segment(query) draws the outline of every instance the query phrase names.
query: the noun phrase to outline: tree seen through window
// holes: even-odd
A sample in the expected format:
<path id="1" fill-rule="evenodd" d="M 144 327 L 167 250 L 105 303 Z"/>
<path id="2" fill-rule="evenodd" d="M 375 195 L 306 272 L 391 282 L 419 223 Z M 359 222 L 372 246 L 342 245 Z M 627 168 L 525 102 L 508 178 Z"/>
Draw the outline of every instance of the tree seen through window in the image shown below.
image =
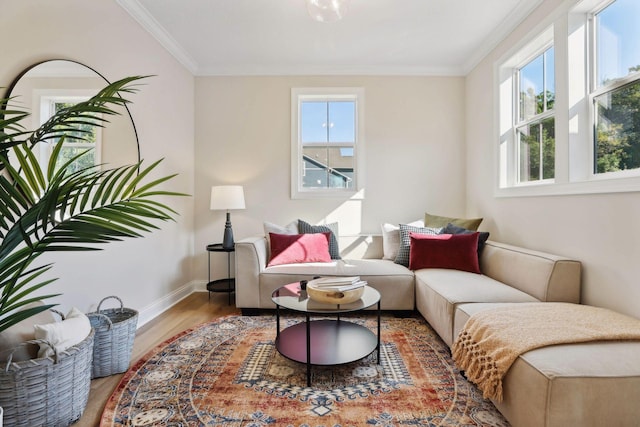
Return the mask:
<path id="1" fill-rule="evenodd" d="M 519 112 L 518 117 L 519 121 L 516 127 L 518 146 L 518 182 L 527 182 L 553 179 L 555 174 L 555 120 L 554 116 L 555 96 L 554 57 L 554 47 L 549 47 L 545 51 L 517 70 L 519 86 Z"/>

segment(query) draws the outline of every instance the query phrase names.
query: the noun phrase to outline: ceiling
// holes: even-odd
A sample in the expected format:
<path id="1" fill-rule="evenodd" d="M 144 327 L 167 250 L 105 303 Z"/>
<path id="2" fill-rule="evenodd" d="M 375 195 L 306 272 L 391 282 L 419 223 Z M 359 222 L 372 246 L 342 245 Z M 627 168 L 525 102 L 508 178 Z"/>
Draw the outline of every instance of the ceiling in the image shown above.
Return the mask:
<path id="1" fill-rule="evenodd" d="M 465 75 L 534 9 L 542 0 L 350 0 L 349 10 L 342 20 L 330 23 L 322 23 L 312 20 L 307 12 L 305 0 L 116 0 L 120 5 L 195 75 L 343 75 L 347 74 L 384 75 Z"/>

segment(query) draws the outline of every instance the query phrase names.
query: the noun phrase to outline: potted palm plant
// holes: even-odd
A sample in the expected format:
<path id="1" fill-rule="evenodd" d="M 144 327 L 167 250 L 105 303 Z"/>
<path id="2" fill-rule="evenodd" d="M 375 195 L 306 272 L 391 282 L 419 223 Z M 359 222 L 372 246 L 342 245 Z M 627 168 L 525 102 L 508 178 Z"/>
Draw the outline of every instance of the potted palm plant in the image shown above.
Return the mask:
<path id="1" fill-rule="evenodd" d="M 0 333 L 20 321 L 52 307 L 54 303 L 34 307 L 25 307 L 35 301 L 52 298 L 57 295 L 40 294 L 40 290 L 57 279 L 46 278 L 43 274 L 52 268 L 52 264 L 36 265 L 35 261 L 44 253 L 56 251 L 83 251 L 100 249 L 101 244 L 128 238 L 135 238 L 158 227 L 154 223 L 173 219 L 176 212 L 156 198 L 181 194 L 158 189 L 160 185 L 176 175 L 166 176 L 151 180 L 150 175 L 160 161 L 144 166 L 143 161 L 130 165 L 110 168 L 91 165 L 73 169 L 68 167 L 86 153 L 82 153 L 66 158 L 61 155 L 62 143 L 56 143 L 47 165 L 40 165 L 33 150 L 36 145 L 48 141 L 62 141 L 66 138 L 82 138 L 91 126 L 105 126 L 109 116 L 117 114 L 116 107 L 130 103 L 125 97 L 137 90 L 137 83 L 142 77 L 137 76 L 123 79 L 108 85 L 89 100 L 62 108 L 36 130 L 27 130 L 20 124 L 30 113 L 12 107 L 12 98 L 0 98 L 0 239 Z"/>

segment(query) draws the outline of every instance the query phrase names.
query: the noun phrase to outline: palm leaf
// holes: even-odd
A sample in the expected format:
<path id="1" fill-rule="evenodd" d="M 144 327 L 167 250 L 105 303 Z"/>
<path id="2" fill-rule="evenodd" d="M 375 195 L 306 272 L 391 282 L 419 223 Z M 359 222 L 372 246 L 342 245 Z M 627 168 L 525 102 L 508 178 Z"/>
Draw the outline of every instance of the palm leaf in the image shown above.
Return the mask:
<path id="1" fill-rule="evenodd" d="M 56 306 L 56 304 L 48 304 L 46 305 L 42 305 L 25 309 L 15 312 L 11 315 L 0 314 L 0 330 L 4 330 L 28 318 L 36 315 L 51 308 Z M 29 303 L 39 301 L 43 299 L 59 296 L 59 294 L 55 294 L 53 295 L 47 295 L 36 298 L 25 300 L 25 304 L 20 305 L 17 308 L 27 305 Z"/>
<path id="2" fill-rule="evenodd" d="M 158 197 L 185 195 L 160 189 L 173 175 L 147 180 L 162 159 L 144 167 L 142 160 L 136 164 L 101 170 L 96 165 L 70 173 L 67 168 L 85 153 L 81 153 L 59 165 L 62 143 L 56 143 L 46 169 L 40 165 L 32 150 L 35 144 L 50 140 L 84 139 L 87 133 L 78 129 L 78 125 L 103 126 L 108 123 L 108 117 L 119 113 L 113 108 L 130 103 L 121 95 L 133 93 L 138 89 L 134 85 L 142 77 L 129 77 L 108 85 L 95 96 L 86 101 L 61 109 L 35 131 L 26 132 L 20 122 L 29 114 L 7 107 L 8 100 L 3 100 L 0 110 L 0 173 L 0 206 L 0 331 L 51 306 L 23 309 L 28 303 L 54 295 L 35 296 L 39 291 L 57 279 L 46 279 L 42 276 L 52 265 L 30 267 L 45 252 L 99 250 L 104 243 L 139 237 L 158 228 L 157 222 L 173 220 L 177 213 L 168 206 L 154 199 Z M 11 164 L 8 158 L 15 158 L 16 165 Z"/>
<path id="3" fill-rule="evenodd" d="M 110 84 L 104 88 L 97 94 L 88 100 L 84 101 L 63 109 L 56 113 L 31 135 L 28 139 L 30 147 L 41 141 L 53 139 L 72 131 L 77 132 L 77 128 L 68 126 L 68 123 L 90 123 L 97 126 L 102 127 L 105 119 L 95 114 L 113 115 L 118 114 L 110 105 L 115 107 L 128 104 L 130 102 L 119 95 L 123 93 L 133 93 L 138 91 L 132 83 L 145 77 L 142 76 L 135 76 L 119 80 Z"/>
<path id="4" fill-rule="evenodd" d="M 25 118 L 29 116 L 29 113 L 19 110 L 14 110 L 8 107 L 9 103 L 15 98 L 1 98 L 0 103 L 1 107 L 0 112 L 0 155 L 5 156 L 9 149 L 14 145 L 20 144 L 22 137 L 29 134 L 29 132 L 25 130 L 21 123 Z M 5 164 L 0 164 L 0 172 L 4 165 Z"/>

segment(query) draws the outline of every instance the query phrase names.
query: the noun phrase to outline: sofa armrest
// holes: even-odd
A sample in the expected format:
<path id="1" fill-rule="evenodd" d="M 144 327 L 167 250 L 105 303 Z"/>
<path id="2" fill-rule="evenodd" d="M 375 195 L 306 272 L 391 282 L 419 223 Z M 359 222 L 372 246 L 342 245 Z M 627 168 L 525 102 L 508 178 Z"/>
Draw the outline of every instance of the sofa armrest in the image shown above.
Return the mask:
<path id="1" fill-rule="evenodd" d="M 580 303 L 581 277 L 581 263 L 577 260 L 493 241 L 487 241 L 480 258 L 481 270 L 487 276 L 525 292 L 541 301 L 551 301 Z"/>
<path id="2" fill-rule="evenodd" d="M 267 261 L 267 250 L 266 239 L 262 236 L 255 236 L 242 239 L 235 242 L 235 283 L 236 307 L 241 308 L 252 308 L 259 307 L 260 303 L 260 298 L 259 275 L 265 269 Z"/>

